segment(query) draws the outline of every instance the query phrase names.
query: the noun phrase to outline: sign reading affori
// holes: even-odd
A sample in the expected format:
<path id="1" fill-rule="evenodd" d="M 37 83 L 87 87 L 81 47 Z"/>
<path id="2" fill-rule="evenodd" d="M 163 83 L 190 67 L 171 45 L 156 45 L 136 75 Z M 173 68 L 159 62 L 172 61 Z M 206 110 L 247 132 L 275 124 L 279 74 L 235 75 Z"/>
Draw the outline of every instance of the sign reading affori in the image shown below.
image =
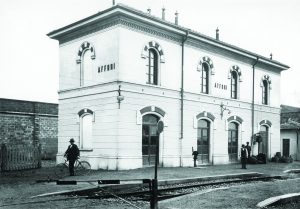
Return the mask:
<path id="1" fill-rule="evenodd" d="M 157 130 L 159 134 L 163 131 L 164 127 L 164 125 L 163 121 L 158 121 L 157 126 Z"/>

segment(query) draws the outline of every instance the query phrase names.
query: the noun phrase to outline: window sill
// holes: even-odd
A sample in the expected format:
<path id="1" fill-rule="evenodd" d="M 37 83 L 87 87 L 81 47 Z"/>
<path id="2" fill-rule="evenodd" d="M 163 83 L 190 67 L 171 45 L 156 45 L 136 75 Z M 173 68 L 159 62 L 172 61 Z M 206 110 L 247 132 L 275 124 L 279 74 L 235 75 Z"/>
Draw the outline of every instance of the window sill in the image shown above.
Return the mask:
<path id="1" fill-rule="evenodd" d="M 92 152 L 94 150 L 91 148 L 81 148 L 78 150 L 85 152 Z"/>

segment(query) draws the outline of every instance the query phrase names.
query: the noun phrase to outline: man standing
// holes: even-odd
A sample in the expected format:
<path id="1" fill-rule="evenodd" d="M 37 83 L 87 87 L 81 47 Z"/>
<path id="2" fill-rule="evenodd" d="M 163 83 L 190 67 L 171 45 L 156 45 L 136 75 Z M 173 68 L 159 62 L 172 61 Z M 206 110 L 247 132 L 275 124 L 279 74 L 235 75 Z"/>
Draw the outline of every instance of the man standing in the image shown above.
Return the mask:
<path id="1" fill-rule="evenodd" d="M 247 154 L 247 151 L 244 144 L 243 143 L 241 150 L 241 157 L 242 169 L 246 169 Z"/>
<path id="2" fill-rule="evenodd" d="M 251 151 L 251 145 L 250 147 L 249 142 L 246 142 L 246 146 L 245 147 L 247 151 L 247 156 L 248 154 L 247 158 L 250 159 Z"/>
<path id="3" fill-rule="evenodd" d="M 69 142 L 70 142 L 70 144 L 67 149 L 64 155 L 64 157 L 66 157 L 69 162 L 69 168 L 70 176 L 74 176 L 74 165 L 77 158 L 78 160 L 79 154 L 79 150 L 76 144 L 74 144 L 74 140 L 72 137 Z"/>

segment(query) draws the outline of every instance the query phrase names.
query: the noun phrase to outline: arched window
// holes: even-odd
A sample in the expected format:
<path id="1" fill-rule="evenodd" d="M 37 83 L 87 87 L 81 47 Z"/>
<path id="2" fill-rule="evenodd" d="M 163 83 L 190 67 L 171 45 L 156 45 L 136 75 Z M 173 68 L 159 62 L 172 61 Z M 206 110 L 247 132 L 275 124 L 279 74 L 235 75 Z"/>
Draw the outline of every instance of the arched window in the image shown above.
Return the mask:
<path id="1" fill-rule="evenodd" d="M 209 65 L 206 63 L 202 63 L 201 78 L 201 93 L 203 93 L 208 94 L 209 82 Z"/>
<path id="2" fill-rule="evenodd" d="M 85 85 L 89 85 L 92 84 L 93 74 L 92 64 L 91 55 L 91 51 L 89 50 L 85 50 L 83 53 L 82 57 L 81 70 L 81 86 Z"/>
<path id="3" fill-rule="evenodd" d="M 79 147 L 82 149 L 92 149 L 93 145 L 92 143 L 93 131 L 93 111 L 92 111 L 88 109 L 84 109 L 80 111 L 79 110 L 78 116 L 79 114 L 80 126 L 80 143 Z"/>
<path id="4" fill-rule="evenodd" d="M 163 50 L 159 43 L 158 43 L 154 41 L 150 41 L 143 46 L 141 57 L 145 59 L 146 59 L 146 82 L 147 84 L 156 85 L 160 85 L 160 81 L 161 79 L 160 77 L 161 63 L 165 63 L 164 51 Z"/>
<path id="5" fill-rule="evenodd" d="M 92 66 L 92 60 L 95 59 L 95 49 L 91 43 L 87 42 L 83 42 L 79 48 L 77 55 L 77 61 L 76 59 L 77 64 L 80 64 L 80 86 L 87 85 L 91 84 L 92 82 L 93 75 Z"/>
<path id="6" fill-rule="evenodd" d="M 228 148 L 229 162 L 237 162 L 238 158 L 238 124 L 234 122 L 230 122 L 228 125 Z"/>
<path id="7" fill-rule="evenodd" d="M 266 105 L 268 104 L 269 94 L 269 90 L 268 92 L 269 87 L 268 89 L 268 84 L 267 80 L 263 80 L 263 88 L 262 99 L 262 103 Z"/>
<path id="8" fill-rule="evenodd" d="M 152 48 L 151 48 L 147 51 L 149 51 L 148 60 L 148 70 L 146 74 L 147 74 L 148 81 L 146 82 L 149 84 L 158 85 L 158 54 L 156 50 Z"/>
<path id="9" fill-rule="evenodd" d="M 209 153 L 210 135 L 210 122 L 206 120 L 202 119 L 200 119 L 199 121 L 198 119 L 197 136 L 197 146 L 198 156 L 198 160 L 200 164 L 204 164 L 209 163 Z"/>
<path id="10" fill-rule="evenodd" d="M 232 71 L 231 74 L 231 98 L 233 99 L 237 99 L 238 83 L 238 73 L 236 71 Z"/>
<path id="11" fill-rule="evenodd" d="M 262 78 L 261 82 L 262 92 L 262 104 L 267 105 L 271 104 L 270 103 L 270 95 L 271 85 L 271 81 L 270 76 L 266 75 L 265 74 Z"/>

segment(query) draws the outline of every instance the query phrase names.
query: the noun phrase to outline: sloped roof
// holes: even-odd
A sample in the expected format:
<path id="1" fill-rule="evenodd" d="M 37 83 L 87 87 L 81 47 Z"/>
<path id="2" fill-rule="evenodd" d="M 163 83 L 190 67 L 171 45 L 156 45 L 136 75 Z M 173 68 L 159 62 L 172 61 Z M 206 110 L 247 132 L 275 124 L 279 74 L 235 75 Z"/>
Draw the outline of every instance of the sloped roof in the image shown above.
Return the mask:
<path id="1" fill-rule="evenodd" d="M 300 114 L 300 108 L 299 107 L 295 107 L 286 105 L 281 105 L 281 113 L 295 113 L 299 112 Z"/>

